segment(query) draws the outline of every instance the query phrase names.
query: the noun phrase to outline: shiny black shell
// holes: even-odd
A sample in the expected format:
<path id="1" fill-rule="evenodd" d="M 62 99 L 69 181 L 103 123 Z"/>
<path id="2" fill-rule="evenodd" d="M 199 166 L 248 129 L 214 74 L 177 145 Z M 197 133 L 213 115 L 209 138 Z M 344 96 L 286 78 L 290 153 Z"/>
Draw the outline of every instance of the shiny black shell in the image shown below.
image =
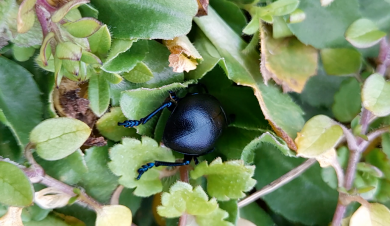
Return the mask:
<path id="1" fill-rule="evenodd" d="M 207 94 L 192 94 L 180 99 L 167 121 L 163 135 L 163 144 L 175 151 L 188 155 L 201 155 L 205 154 L 213 149 L 216 141 L 221 134 L 223 129 L 228 125 L 225 113 L 217 99 L 211 95 Z"/>

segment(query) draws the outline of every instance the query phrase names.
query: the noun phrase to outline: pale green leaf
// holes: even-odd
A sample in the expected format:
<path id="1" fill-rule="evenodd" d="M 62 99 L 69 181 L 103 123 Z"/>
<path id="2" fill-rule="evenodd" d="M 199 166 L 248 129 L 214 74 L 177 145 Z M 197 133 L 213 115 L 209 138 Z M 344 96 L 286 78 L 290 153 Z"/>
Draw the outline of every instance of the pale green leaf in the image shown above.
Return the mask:
<path id="1" fill-rule="evenodd" d="M 38 155 L 44 159 L 49 160 L 57 160 L 65 157 L 71 154 L 77 150 L 87 139 L 91 133 L 91 129 L 84 123 L 76 119 L 70 118 L 65 118 L 55 118 L 46 120 L 42 122 L 37 126 L 33 129 L 30 135 L 30 140 L 35 146 Z"/>
<path id="2" fill-rule="evenodd" d="M 355 21 L 349 26 L 345 34 L 346 39 L 353 45 L 356 47 L 361 48 L 367 48 L 372 46 L 379 42 L 382 37 L 387 36 L 385 32 L 379 30 L 375 24 L 370 20 L 368 19 L 363 18 Z"/>
<path id="3" fill-rule="evenodd" d="M 245 166 L 243 161 L 238 160 L 234 161 L 228 161 L 223 163 L 220 157 L 211 162 L 209 166 L 206 161 L 204 161 L 198 165 L 196 167 L 190 174 L 192 179 L 196 179 L 202 176 L 207 176 L 207 190 L 210 195 L 220 200 L 225 200 L 242 198 L 246 195 L 242 192 L 246 192 L 252 189 L 256 182 L 252 177 L 253 176 L 255 167 L 253 166 Z"/>
<path id="4" fill-rule="evenodd" d="M 362 205 L 352 216 L 350 220 L 350 226 L 368 226 L 366 225 L 375 226 L 381 226 L 388 225 L 390 222 L 390 211 L 385 205 L 378 203 L 371 203 L 367 206 Z"/>
<path id="5" fill-rule="evenodd" d="M 381 117 L 385 116 L 390 114 L 390 107 L 389 103 L 390 97 L 390 82 L 385 81 L 384 77 L 381 75 L 376 73 L 369 76 L 369 77 L 365 82 L 362 91 L 362 103 L 365 108 L 370 111 L 375 115 Z"/>
<path id="6" fill-rule="evenodd" d="M 25 175 L 23 171 L 16 166 L 8 162 L 0 161 L 0 203 L 10 206 L 17 206 L 22 207 L 31 205 L 33 201 L 33 195 L 34 191 L 32 185 L 29 180 L 27 176 Z"/>
<path id="7" fill-rule="evenodd" d="M 35 48 L 31 47 L 20 47 L 16 45 L 12 45 L 13 55 L 15 59 L 16 60 L 20 62 L 27 61 L 35 52 Z"/>
<path id="8" fill-rule="evenodd" d="M 110 50 L 111 44 L 111 37 L 110 32 L 107 26 L 108 25 L 102 25 L 98 31 L 97 31 L 92 35 L 88 37 L 88 40 L 90 47 L 91 52 L 99 56 L 99 57 L 103 57 Z"/>
<path id="9" fill-rule="evenodd" d="M 127 80 L 134 83 L 143 83 L 148 81 L 153 78 L 153 74 L 146 64 L 142 62 L 138 62 L 132 70 L 128 72 L 123 73 L 122 76 Z"/>
<path id="10" fill-rule="evenodd" d="M 205 215 L 200 215 L 196 216 L 196 222 L 197 222 L 199 226 L 208 226 L 212 225 L 225 226 L 233 226 L 235 225 L 225 220 L 229 215 L 227 212 L 219 208 L 215 209 L 212 213 Z"/>
<path id="11" fill-rule="evenodd" d="M 157 209 L 158 215 L 169 218 L 178 217 L 185 213 L 192 215 L 205 215 L 209 214 L 218 208 L 218 204 L 214 198 L 209 200 L 207 195 L 200 186 L 194 188 L 189 184 L 184 182 L 178 181 L 170 188 L 169 193 L 163 193 L 161 198 L 161 202 L 162 206 L 158 206 Z"/>
<path id="12" fill-rule="evenodd" d="M 298 135 L 295 141 L 298 147 L 297 152 L 299 156 L 307 157 L 308 158 L 317 157 L 326 152 L 335 146 L 343 136 L 343 131 L 341 127 L 334 121 L 330 118 L 326 116 L 322 115 L 317 115 L 306 122 L 306 123 L 302 130 Z"/>
<path id="13" fill-rule="evenodd" d="M 98 20 L 91 18 L 83 18 L 73 22 L 69 22 L 63 25 L 63 26 L 69 33 L 75 37 L 80 38 L 84 38 L 90 36 L 100 29 L 102 25 Z"/>
<path id="14" fill-rule="evenodd" d="M 140 180 L 135 180 L 138 175 L 137 170 L 143 165 L 150 162 L 159 161 L 175 162 L 175 159 L 170 149 L 158 145 L 156 141 L 151 138 L 143 136 L 141 141 L 131 138 L 123 138 L 122 143 L 114 146 L 110 151 L 110 158 L 112 161 L 108 164 L 110 168 L 115 175 L 120 176 L 119 183 L 129 188 L 137 187 L 134 192 L 135 195 L 145 197 L 162 191 L 162 184 L 159 178 L 160 172 L 164 167 L 153 167 L 143 174 Z"/>
<path id="15" fill-rule="evenodd" d="M 272 3 L 267 6 L 272 13 L 273 16 L 283 16 L 292 13 L 298 6 L 300 1 L 298 0 L 279 0 Z"/>
<path id="16" fill-rule="evenodd" d="M 93 74 L 89 81 L 88 92 L 88 98 L 90 102 L 89 105 L 94 114 L 100 117 L 105 113 L 108 108 L 110 100 L 110 95 L 109 84 L 107 80 L 106 78 L 105 80 L 105 74 L 101 73 L 101 74 Z"/>
<path id="17" fill-rule="evenodd" d="M 97 210 L 96 226 L 109 226 L 113 225 L 118 226 L 128 226 L 132 224 L 132 215 L 131 211 L 127 207 L 120 205 L 106 205 L 108 206 L 103 206 L 101 210 Z"/>

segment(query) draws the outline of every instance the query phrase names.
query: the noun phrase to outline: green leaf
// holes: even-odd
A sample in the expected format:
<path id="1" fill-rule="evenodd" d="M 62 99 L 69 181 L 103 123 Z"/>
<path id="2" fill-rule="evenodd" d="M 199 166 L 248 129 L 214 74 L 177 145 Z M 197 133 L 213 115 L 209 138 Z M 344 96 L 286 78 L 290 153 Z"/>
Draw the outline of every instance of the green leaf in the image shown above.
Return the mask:
<path id="1" fill-rule="evenodd" d="M 169 218 L 178 217 L 185 213 L 192 215 L 207 215 L 209 214 L 218 208 L 217 202 L 214 198 L 209 200 L 207 195 L 199 185 L 193 189 L 192 185 L 180 181 L 178 181 L 170 188 L 169 193 L 163 193 L 161 198 L 161 202 L 162 206 L 158 206 L 157 209 L 158 215 Z"/>
<path id="2" fill-rule="evenodd" d="M 2 122 L 8 126 L 13 133 L 19 145 L 24 147 L 28 142 L 28 136 L 32 129 L 41 121 L 43 105 L 40 99 L 41 92 L 39 90 L 30 73 L 25 69 L 14 62 L 4 57 L 0 56 L 0 80 L 0 108 L 5 118 Z"/>
<path id="3" fill-rule="evenodd" d="M 252 35 L 256 33 L 258 31 L 259 31 L 260 26 L 260 22 L 258 17 L 256 16 L 254 16 L 251 20 L 246 26 L 243 30 L 242 32 L 248 35 Z"/>
<path id="4" fill-rule="evenodd" d="M 115 190 L 118 185 L 118 177 L 112 174 L 110 170 L 107 165 L 109 161 L 108 150 L 108 146 L 102 147 L 93 147 L 86 150 L 84 158 L 86 166 L 86 173 L 82 175 L 82 179 L 79 184 L 86 190 L 86 192 L 97 200 L 103 203 L 107 203 L 110 199 L 114 190 Z"/>
<path id="5" fill-rule="evenodd" d="M 318 115 L 307 121 L 301 132 L 299 133 L 295 141 L 298 147 L 297 152 L 299 156 L 307 157 L 308 158 L 317 157 L 334 147 L 343 136 L 343 131 L 341 127 L 334 121 L 328 117 L 323 115 Z"/>
<path id="6" fill-rule="evenodd" d="M 231 200 L 229 201 L 222 201 L 218 202 L 219 206 L 220 209 L 225 210 L 228 214 L 228 218 L 225 220 L 229 222 L 230 222 L 234 225 L 236 225 L 239 217 L 239 210 L 237 202 L 237 200 Z"/>
<path id="7" fill-rule="evenodd" d="M 63 118 L 55 118 L 46 120 L 42 122 L 37 126 L 33 129 L 30 135 L 30 140 L 35 146 L 38 155 L 44 159 L 49 160 L 56 160 L 61 159 L 71 154 L 77 150 L 87 139 L 91 133 L 91 129 L 84 123 L 76 119 L 70 118 Z"/>
<path id="8" fill-rule="evenodd" d="M 89 81 L 88 92 L 89 106 L 96 116 L 101 117 L 107 110 L 109 105 L 110 99 L 110 95 L 109 84 L 107 80 L 106 81 L 105 76 L 102 72 L 101 74 L 96 74 L 92 76 L 91 77 Z"/>
<path id="9" fill-rule="evenodd" d="M 192 18 L 196 15 L 198 7 L 196 1 L 183 1 L 179 0 L 165 1 L 153 0 L 149 1 L 135 2 L 124 0 L 120 0 L 113 2 L 110 0 L 101 0 L 92 2 L 99 11 L 99 20 L 106 24 L 110 27 L 114 37 L 125 39 L 129 38 L 150 39 L 172 39 L 175 37 L 187 34 L 191 28 Z"/>
<path id="10" fill-rule="evenodd" d="M 283 18 L 284 17 L 276 17 L 278 16 L 274 17 L 273 28 L 272 35 L 273 33 L 273 38 L 275 39 L 288 37 L 293 35 L 293 33 L 292 33 L 287 25 L 287 24 Z"/>
<path id="11" fill-rule="evenodd" d="M 104 56 L 109 50 L 111 46 L 111 38 L 109 28 L 108 30 L 107 25 L 102 25 L 99 30 L 89 37 L 88 36 L 88 40 L 90 47 L 91 52 L 99 56 L 100 57 Z"/>
<path id="12" fill-rule="evenodd" d="M 370 20 L 376 24 L 379 28 L 380 29 L 384 31 L 388 31 L 390 28 L 390 14 L 389 16 L 388 12 L 390 9 L 390 5 L 388 0 L 380 1 L 375 1 L 373 2 L 369 0 L 359 0 L 359 3 L 361 6 L 364 5 L 366 6 L 360 8 L 361 16 Z"/>
<path id="13" fill-rule="evenodd" d="M 298 8 L 293 12 L 291 13 L 289 19 L 286 21 L 289 23 L 299 23 L 306 19 L 306 15 L 305 12 Z"/>
<path id="14" fill-rule="evenodd" d="M 334 96 L 334 103 L 332 107 L 332 111 L 336 119 L 341 122 L 348 122 L 352 121 L 352 119 L 358 115 L 361 109 L 361 102 L 360 85 L 358 81 L 354 78 L 350 78 L 344 81 L 341 85 L 339 90 Z"/>
<path id="15" fill-rule="evenodd" d="M 253 51 L 246 53 L 241 52 L 245 46 L 245 42 L 235 33 L 231 29 L 215 12 L 210 6 L 209 8 L 208 17 L 194 18 L 196 23 L 202 30 L 216 48 L 222 57 L 224 57 L 226 66 L 226 72 L 229 78 L 240 85 L 249 86 L 255 90 L 255 94 L 260 104 L 262 110 L 265 117 L 277 131 L 278 134 L 288 140 L 289 145 L 294 145 L 290 137 L 295 138 L 296 132 L 300 130 L 303 124 L 302 112 L 298 106 L 291 100 L 289 96 L 282 94 L 279 90 L 272 86 L 266 86 L 262 83 L 262 79 L 259 70 L 259 57 L 257 53 Z M 278 114 L 273 113 L 278 112 Z"/>
<path id="16" fill-rule="evenodd" d="M 125 52 L 120 54 L 116 57 L 111 60 L 104 63 L 102 67 L 103 70 L 107 72 L 113 73 L 117 73 L 128 72 L 134 68 L 138 62 L 143 60 L 145 57 L 148 51 L 148 42 L 144 40 L 140 40 L 132 44 L 131 48 Z"/>
<path id="17" fill-rule="evenodd" d="M 168 93 L 169 90 L 176 90 L 180 88 L 186 88 L 188 84 L 172 83 L 172 84 L 158 88 L 152 89 L 136 89 L 132 90 L 124 91 L 120 100 L 120 105 L 123 113 L 127 119 L 134 120 L 138 120 L 148 115 L 156 109 L 161 106 L 165 99 L 165 98 L 169 96 Z M 155 116 L 146 124 L 140 125 L 136 127 L 138 134 L 145 135 L 151 135 L 155 125 L 157 121 L 157 116 Z"/>
<path id="18" fill-rule="evenodd" d="M 262 54 L 265 58 L 263 64 L 270 73 L 262 73 L 266 83 L 272 77 L 275 81 L 275 82 L 282 86 L 284 91 L 290 91 L 301 92 L 303 89 L 307 80 L 312 76 L 316 74 L 318 61 L 318 53 L 316 49 L 310 46 L 304 44 L 294 37 L 282 39 L 274 39 L 272 36 L 272 32 L 270 26 L 263 25 L 261 31 L 261 38 Z"/>
<path id="19" fill-rule="evenodd" d="M 321 169 L 321 175 L 324 182 L 328 184 L 331 188 L 336 189 L 334 190 L 338 189 L 338 181 L 336 173 L 333 167 L 329 166 L 330 167 L 322 168 Z M 337 159 L 342 168 L 348 167 L 347 166 L 349 154 L 349 150 L 347 147 L 343 146 L 337 149 Z"/>
<path id="20" fill-rule="evenodd" d="M 311 45 L 317 49 L 330 48 L 341 48 L 350 46 L 344 36 L 346 30 L 353 22 L 361 17 L 358 0 L 352 0 L 348 1 L 335 1 L 327 7 L 322 7 L 320 1 L 300 1 L 299 7 L 306 15 L 305 20 L 299 23 L 288 24 L 291 30 L 301 42 L 307 45 Z M 317 25 L 321 24 L 321 26 Z"/>
<path id="21" fill-rule="evenodd" d="M 380 31 L 372 21 L 368 19 L 363 18 L 355 21 L 349 26 L 345 34 L 346 40 L 347 40 L 354 46 L 358 48 L 365 48 L 370 47 L 378 43 L 382 37 L 386 36 L 386 32 Z"/>
<path id="22" fill-rule="evenodd" d="M 122 76 L 127 80 L 134 83 L 143 83 L 148 81 L 153 78 L 153 74 L 149 68 L 142 62 L 138 62 L 132 70 L 128 72 L 123 73 Z"/>
<path id="23" fill-rule="evenodd" d="M 51 19 L 54 23 L 58 23 L 59 22 L 73 9 L 77 8 L 79 5 L 88 3 L 90 1 L 86 0 L 81 0 L 77 1 L 70 1 L 63 5 L 57 10 L 54 13 L 51 17 Z"/>
<path id="24" fill-rule="evenodd" d="M 384 133 L 382 136 L 382 145 L 381 143 L 383 151 L 389 159 L 390 155 L 390 133 Z"/>
<path id="25" fill-rule="evenodd" d="M 115 145 L 110 151 L 110 158 L 112 161 L 108 163 L 109 167 L 115 175 L 120 176 L 119 183 L 129 188 L 137 187 L 134 192 L 135 195 L 145 197 L 162 191 L 162 184 L 159 178 L 160 172 L 164 167 L 154 167 L 150 169 L 144 174 L 140 180 L 135 180 L 138 175 L 137 170 L 144 164 L 158 160 L 161 161 L 175 161 L 175 160 L 170 149 L 158 145 L 157 142 L 150 138 L 144 136 L 141 141 L 131 138 L 122 138 L 122 144 Z"/>
<path id="26" fill-rule="evenodd" d="M 109 82 L 113 84 L 118 84 L 122 82 L 123 80 L 123 79 L 119 74 L 113 73 L 107 73 L 103 71 L 101 72 L 104 74 L 104 78 Z"/>
<path id="27" fill-rule="evenodd" d="M 23 225 L 26 226 L 85 226 L 85 223 L 71 216 L 67 216 L 60 214 L 56 213 L 58 214 L 52 214 L 48 215 L 45 219 L 39 221 L 35 221 L 23 222 Z"/>
<path id="28" fill-rule="evenodd" d="M 35 48 L 31 47 L 20 47 L 16 45 L 12 45 L 13 55 L 15 59 L 16 60 L 20 62 L 27 61 L 30 57 L 34 55 L 35 51 Z"/>
<path id="29" fill-rule="evenodd" d="M 274 226 L 275 224 L 272 219 L 258 204 L 254 202 L 246 206 L 240 208 L 239 211 L 240 218 L 242 218 L 250 221 L 256 225 L 267 226 Z"/>
<path id="30" fill-rule="evenodd" d="M 283 16 L 291 13 L 296 10 L 300 2 L 299 0 L 279 0 L 272 3 L 265 7 L 271 11 L 273 16 Z"/>
<path id="31" fill-rule="evenodd" d="M 111 48 L 106 60 L 106 62 L 113 60 L 115 58 L 122 53 L 126 52 L 128 50 L 132 47 L 133 43 L 137 41 L 136 39 L 132 40 L 126 39 L 127 40 L 119 39 L 113 39 Z"/>
<path id="32" fill-rule="evenodd" d="M 34 156 L 36 160 L 44 169 L 47 174 L 68 184 L 74 185 L 75 184 L 82 180 L 83 175 L 87 172 L 87 168 L 84 161 L 83 151 L 82 153 L 80 149 L 65 158 L 55 161 L 46 161 L 42 159 L 37 156 Z"/>
<path id="33" fill-rule="evenodd" d="M 18 206 L 22 207 L 31 205 L 33 201 L 33 197 L 34 191 L 32 185 L 23 171 L 16 166 L 8 162 L 0 161 L 0 193 L 2 194 L 0 197 L 0 203 L 10 206 Z"/>
<path id="34" fill-rule="evenodd" d="M 84 17 L 91 17 L 96 19 L 98 18 L 98 14 L 99 14 L 98 10 L 91 5 L 89 4 L 84 4 L 79 7 L 78 8 L 78 9 L 80 12 L 83 18 Z"/>
<path id="35" fill-rule="evenodd" d="M 219 208 L 218 208 L 211 213 L 206 215 L 200 215 L 196 217 L 196 221 L 198 224 L 200 226 L 216 225 L 221 226 L 231 226 L 235 225 L 225 220 L 224 219 L 228 217 L 229 214 L 225 211 Z"/>
<path id="36" fill-rule="evenodd" d="M 202 78 L 205 74 L 213 69 L 222 58 L 221 57 L 218 52 L 214 46 L 210 41 L 198 27 L 195 28 L 196 32 L 196 33 L 194 45 L 195 47 L 203 58 L 203 61 L 199 63 L 199 64 L 195 70 L 190 71 L 190 72 L 185 74 L 186 79 L 198 79 Z"/>
<path id="37" fill-rule="evenodd" d="M 233 3 L 228 0 L 210 0 L 210 4 L 216 11 L 227 24 L 239 35 L 241 35 L 243 29 L 246 25 L 247 21 L 245 16 L 243 12 L 237 5 Z"/>
<path id="38" fill-rule="evenodd" d="M 40 221 L 46 218 L 49 213 L 52 210 L 48 209 L 43 209 L 41 208 L 37 205 L 33 205 L 26 208 L 23 208 L 22 216 L 22 220 L 23 222 L 34 221 Z"/>
<path id="39" fill-rule="evenodd" d="M 97 121 L 96 126 L 100 133 L 107 138 L 112 140 L 115 141 L 119 141 L 124 137 L 138 137 L 134 128 L 126 128 L 118 125 L 117 123 L 120 122 L 127 120 L 127 119 L 123 114 L 120 108 L 118 107 L 113 107 L 115 108 L 111 108 L 109 112 L 105 114 Z"/>
<path id="40" fill-rule="evenodd" d="M 343 75 L 354 74 L 358 72 L 361 66 L 361 56 L 358 51 L 354 49 L 342 48 L 336 49 L 321 49 L 321 57 L 323 64 L 325 70 L 327 74 L 332 75 Z"/>
<path id="41" fill-rule="evenodd" d="M 317 164 L 310 168 L 301 175 L 287 184 L 268 194 L 262 197 L 271 210 L 281 215 L 290 221 L 300 222 L 306 225 L 324 224 L 331 222 L 337 202 L 338 196 L 338 192 L 332 189 L 319 177 L 321 169 Z M 256 152 L 255 163 L 256 161 L 255 179 L 257 180 L 256 189 L 260 189 L 296 167 L 302 163 L 305 159 L 288 157 L 283 155 L 273 146 L 267 145 Z M 295 203 L 290 206 L 289 203 Z M 310 193 L 310 198 L 307 197 Z"/>
<path id="42" fill-rule="evenodd" d="M 269 132 L 265 132 L 260 136 L 251 141 L 250 143 L 246 145 L 242 152 L 241 157 L 241 158 L 244 162 L 248 164 L 252 164 L 254 160 L 255 152 L 260 145 L 265 144 L 273 145 L 275 147 L 282 153 L 287 156 L 295 156 L 295 153 L 294 153 L 290 150 L 285 142 L 280 138 Z"/>
<path id="43" fill-rule="evenodd" d="M 362 91 L 362 103 L 365 108 L 370 111 L 375 115 L 381 117 L 385 116 L 390 114 L 390 106 L 388 103 L 390 96 L 390 82 L 385 81 L 384 77 L 381 75 L 376 73 L 369 76 L 369 77 L 365 82 Z"/>
<path id="44" fill-rule="evenodd" d="M 1 123 L 0 124 L 0 155 L 4 158 L 8 158 L 13 161 L 19 162 L 20 159 L 22 155 L 22 148 L 18 143 L 11 130 L 6 126 Z M 0 109 L 0 113 L 1 115 L 1 111 Z"/>
<path id="45" fill-rule="evenodd" d="M 75 37 L 80 38 L 84 38 L 90 36 L 100 29 L 102 25 L 98 20 L 91 18 L 83 18 L 76 21 L 72 22 L 65 23 L 63 26 L 69 33 Z"/>
<path id="46" fill-rule="evenodd" d="M 207 190 L 209 194 L 219 200 L 223 200 L 236 199 L 245 197 L 244 192 L 250 191 L 257 182 L 251 178 L 253 175 L 255 167 L 253 166 L 245 166 L 243 161 L 238 160 L 234 161 L 228 161 L 223 163 L 220 157 L 211 162 L 209 166 L 206 161 L 204 161 L 198 165 L 196 167 L 190 174 L 192 179 L 196 179 L 202 176 L 206 176 L 207 180 Z"/>

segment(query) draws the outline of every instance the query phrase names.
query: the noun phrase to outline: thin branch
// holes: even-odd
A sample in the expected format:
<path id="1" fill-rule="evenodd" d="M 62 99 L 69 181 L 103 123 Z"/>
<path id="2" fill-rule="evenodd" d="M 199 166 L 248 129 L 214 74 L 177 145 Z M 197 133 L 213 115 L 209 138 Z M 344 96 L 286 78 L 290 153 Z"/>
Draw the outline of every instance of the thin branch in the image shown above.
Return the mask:
<path id="1" fill-rule="evenodd" d="M 119 200 L 122 190 L 123 192 L 124 187 L 123 185 L 119 185 L 114 192 L 111 198 L 110 203 L 112 205 L 117 205 L 119 204 Z"/>
<path id="2" fill-rule="evenodd" d="M 343 125 L 341 124 L 338 125 L 342 128 L 347 141 L 349 150 L 353 151 L 357 151 L 358 149 L 358 145 L 356 140 L 352 132 Z"/>
<path id="3" fill-rule="evenodd" d="M 185 165 L 180 167 L 179 166 L 180 176 L 180 180 L 187 183 L 189 182 L 189 178 L 188 169 L 189 166 Z M 186 226 L 187 224 L 187 214 L 185 213 L 182 214 L 179 219 L 179 223 L 178 226 Z"/>
<path id="4" fill-rule="evenodd" d="M 287 183 L 299 176 L 316 162 L 316 159 L 309 159 L 297 167 L 287 173 L 264 187 L 260 190 L 256 192 L 244 199 L 238 202 L 238 207 L 240 208 L 245 206 L 253 202 L 263 196 L 272 192 Z"/>
<path id="5" fill-rule="evenodd" d="M 344 177 L 344 172 L 340 164 L 337 160 L 337 158 L 336 158 L 334 163 L 332 163 L 332 167 L 333 167 L 336 173 L 338 181 L 338 187 L 343 187 L 344 185 L 345 180 Z"/>
<path id="6" fill-rule="evenodd" d="M 363 153 L 369 145 L 378 137 L 384 133 L 389 132 L 390 130 L 390 126 L 385 126 L 387 127 L 383 127 L 372 132 L 367 135 L 368 139 L 368 141 L 365 141 L 361 143 L 359 148 Z"/>
<path id="7" fill-rule="evenodd" d="M 43 168 L 37 163 L 33 157 L 31 150 L 34 146 L 30 143 L 28 143 L 25 148 L 24 154 L 26 158 L 31 165 L 29 168 L 21 168 L 26 174 L 29 178 L 32 183 L 40 183 L 49 187 L 54 187 L 63 192 L 72 196 L 76 196 L 77 195 L 74 191 L 75 188 L 62 182 L 51 177 L 45 174 Z M 102 209 L 102 205 L 91 197 L 86 194 L 85 191 L 81 190 L 77 201 L 84 203 L 88 206 L 96 211 L 100 211 Z"/>

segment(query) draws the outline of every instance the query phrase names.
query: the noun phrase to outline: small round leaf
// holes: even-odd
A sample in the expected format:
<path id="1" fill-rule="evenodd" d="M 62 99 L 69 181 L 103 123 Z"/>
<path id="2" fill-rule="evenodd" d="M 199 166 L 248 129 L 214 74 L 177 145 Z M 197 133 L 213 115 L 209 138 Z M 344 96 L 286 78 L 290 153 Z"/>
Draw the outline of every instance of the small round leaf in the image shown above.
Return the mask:
<path id="1" fill-rule="evenodd" d="M 382 38 L 387 34 L 384 32 L 379 30 L 375 24 L 370 20 L 369 19 L 361 18 L 352 23 L 348 28 L 345 34 L 347 41 L 348 41 L 354 46 L 358 48 L 367 48 L 372 46 L 379 42 L 381 38 Z"/>
<path id="2" fill-rule="evenodd" d="M 390 82 L 386 82 L 383 76 L 379 74 L 373 74 L 366 80 L 362 90 L 362 100 L 363 106 L 377 116 L 382 117 L 390 114 Z"/>
<path id="3" fill-rule="evenodd" d="M 33 129 L 30 135 L 30 141 L 35 144 L 38 155 L 44 159 L 49 160 L 56 160 L 61 159 L 71 154 L 77 150 L 87 139 L 91 133 L 91 129 L 83 122 L 76 119 L 70 118 L 66 118 L 63 117 L 59 118 L 55 118 L 46 120 L 41 123 Z"/>

